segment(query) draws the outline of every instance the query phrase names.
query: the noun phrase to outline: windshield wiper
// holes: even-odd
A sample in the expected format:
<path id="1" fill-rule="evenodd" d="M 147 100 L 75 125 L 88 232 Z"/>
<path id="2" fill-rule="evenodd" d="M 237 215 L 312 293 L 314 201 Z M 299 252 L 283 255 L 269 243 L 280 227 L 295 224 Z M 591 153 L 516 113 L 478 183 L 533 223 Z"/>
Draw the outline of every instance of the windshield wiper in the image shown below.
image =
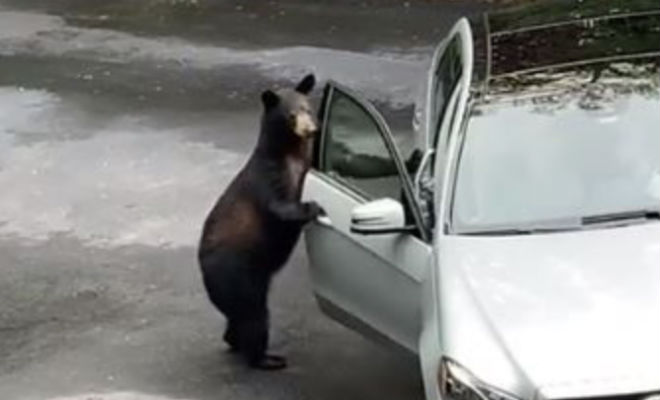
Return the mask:
<path id="1" fill-rule="evenodd" d="M 582 220 L 582 225 L 590 225 L 611 223 L 631 221 L 642 220 L 660 220 L 660 210 L 637 210 L 633 211 L 605 214 L 583 217 Z"/>
<path id="2" fill-rule="evenodd" d="M 509 227 L 496 227 L 462 231 L 456 232 L 461 235 L 478 236 L 504 236 L 527 235 L 550 233 L 563 232 L 582 229 L 582 226 L 579 219 L 569 218 L 562 218 L 554 221 L 545 221 L 542 223 Z"/>
<path id="3" fill-rule="evenodd" d="M 591 225 L 610 224 L 633 223 L 639 221 L 660 220 L 660 210 L 638 210 L 634 211 L 588 216 L 575 219 L 567 218 L 554 221 L 549 221 L 535 225 L 524 225 L 517 227 L 497 227 L 474 230 L 459 231 L 455 233 L 460 235 L 477 236 L 504 236 L 527 235 L 572 231 L 579 230 Z"/>
<path id="4" fill-rule="evenodd" d="M 489 230 L 473 231 L 457 232 L 461 235 L 472 236 L 507 236 L 528 235 L 548 233 L 565 232 L 580 229 L 575 227 L 559 227 L 557 228 L 515 228 L 497 229 Z"/>

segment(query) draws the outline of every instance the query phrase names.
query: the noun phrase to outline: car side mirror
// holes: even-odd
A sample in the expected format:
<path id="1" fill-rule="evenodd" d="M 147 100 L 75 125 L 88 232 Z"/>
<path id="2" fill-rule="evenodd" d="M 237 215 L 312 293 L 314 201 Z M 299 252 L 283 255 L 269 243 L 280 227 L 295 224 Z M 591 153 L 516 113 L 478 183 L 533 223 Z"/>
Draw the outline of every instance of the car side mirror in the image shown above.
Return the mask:
<path id="1" fill-rule="evenodd" d="M 366 235 L 410 232 L 415 230 L 415 226 L 406 226 L 404 209 L 401 203 L 390 198 L 383 198 L 355 207 L 351 213 L 351 232 Z"/>

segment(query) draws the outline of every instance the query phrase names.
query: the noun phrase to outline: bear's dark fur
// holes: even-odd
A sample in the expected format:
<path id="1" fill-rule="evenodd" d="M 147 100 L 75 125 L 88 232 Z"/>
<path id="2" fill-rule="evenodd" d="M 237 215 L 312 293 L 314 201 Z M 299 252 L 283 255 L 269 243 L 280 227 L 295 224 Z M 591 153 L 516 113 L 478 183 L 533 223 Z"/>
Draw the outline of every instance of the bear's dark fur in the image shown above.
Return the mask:
<path id="1" fill-rule="evenodd" d="M 309 165 L 309 154 L 311 138 L 317 129 L 306 95 L 313 89 L 315 81 L 313 75 L 307 75 L 294 90 L 266 91 L 261 95 L 264 109 L 258 143 L 247 163 L 226 189 L 206 219 L 199 247 L 198 256 L 204 284 L 211 302 L 226 316 L 227 324 L 224 339 L 232 349 L 243 354 L 251 367 L 267 369 L 283 368 L 286 364 L 285 358 L 267 354 L 268 340 L 268 315 L 267 298 L 272 276 L 285 264 L 298 240 L 304 225 L 323 212 L 316 202 L 300 202 L 302 186 Z"/>

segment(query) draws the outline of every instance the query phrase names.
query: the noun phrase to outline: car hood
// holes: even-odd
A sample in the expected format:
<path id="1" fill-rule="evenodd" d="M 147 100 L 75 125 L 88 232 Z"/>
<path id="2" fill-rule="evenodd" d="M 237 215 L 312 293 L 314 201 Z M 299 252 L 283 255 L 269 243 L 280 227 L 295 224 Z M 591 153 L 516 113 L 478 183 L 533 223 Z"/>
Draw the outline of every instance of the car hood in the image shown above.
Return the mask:
<path id="1" fill-rule="evenodd" d="M 660 389 L 660 224 L 655 223 L 619 228 L 537 235 L 498 237 L 455 236 L 450 246 L 443 246 L 449 262 L 459 276 L 494 339 L 517 369 L 547 398 L 588 396 L 637 391 L 642 392 Z"/>

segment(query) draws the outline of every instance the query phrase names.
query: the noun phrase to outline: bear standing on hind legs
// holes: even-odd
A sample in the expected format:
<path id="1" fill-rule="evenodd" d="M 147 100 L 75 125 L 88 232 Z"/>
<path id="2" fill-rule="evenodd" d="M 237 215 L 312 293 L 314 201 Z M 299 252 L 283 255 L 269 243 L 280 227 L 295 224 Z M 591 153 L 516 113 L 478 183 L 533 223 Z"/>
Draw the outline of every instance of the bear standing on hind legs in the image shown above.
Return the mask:
<path id="1" fill-rule="evenodd" d="M 226 189 L 206 219 L 199 247 L 198 256 L 204 282 L 210 301 L 226 316 L 227 324 L 224 339 L 232 349 L 244 355 L 251 367 L 263 369 L 279 369 L 287 366 L 284 357 L 267 354 L 269 321 L 267 301 L 272 276 L 286 263 L 299 237 L 304 225 L 324 212 L 316 202 L 300 202 L 304 177 L 309 168 L 309 156 L 312 136 L 318 129 L 307 98 L 315 83 L 314 75 L 307 75 L 294 90 L 266 91 L 261 96 L 264 109 L 258 143 L 247 163 Z"/>

